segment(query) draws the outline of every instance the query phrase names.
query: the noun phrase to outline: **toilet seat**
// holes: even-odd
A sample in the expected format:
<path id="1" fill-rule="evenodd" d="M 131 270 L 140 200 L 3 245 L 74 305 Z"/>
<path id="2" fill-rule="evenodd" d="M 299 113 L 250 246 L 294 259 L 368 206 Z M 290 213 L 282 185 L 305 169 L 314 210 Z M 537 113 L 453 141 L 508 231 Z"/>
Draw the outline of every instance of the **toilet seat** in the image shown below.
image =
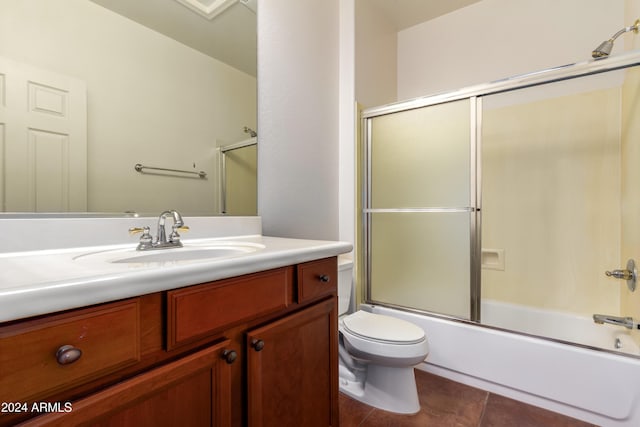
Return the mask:
<path id="1" fill-rule="evenodd" d="M 422 343 L 425 339 L 425 335 L 423 330 L 418 326 L 404 320 L 388 316 L 371 313 L 361 310 L 345 317 L 342 322 L 345 330 L 354 335 L 363 339 L 382 343 L 400 345 L 408 345 Z"/>

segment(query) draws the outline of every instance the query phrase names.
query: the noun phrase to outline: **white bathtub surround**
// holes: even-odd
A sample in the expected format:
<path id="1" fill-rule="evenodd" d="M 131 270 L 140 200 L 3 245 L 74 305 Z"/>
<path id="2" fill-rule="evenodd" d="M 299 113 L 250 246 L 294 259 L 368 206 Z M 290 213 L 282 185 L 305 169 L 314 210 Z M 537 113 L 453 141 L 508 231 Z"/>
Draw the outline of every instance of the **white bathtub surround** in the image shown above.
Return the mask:
<path id="1" fill-rule="evenodd" d="M 79 307 L 261 271 L 332 256 L 351 251 L 351 243 L 315 240 L 291 239 L 261 236 L 259 217 L 236 217 L 184 218 L 185 224 L 192 228 L 188 238 L 182 238 L 185 248 L 174 248 L 148 252 L 153 254 L 197 250 L 204 247 L 236 246 L 251 249 L 246 251 L 216 258 L 184 259 L 147 262 L 113 262 L 125 257 L 135 257 L 141 254 L 135 250 L 139 237 L 129 237 L 128 227 L 150 226 L 154 236 L 157 217 L 149 218 L 77 219 L 36 219 L 4 220 L 0 222 L 0 232 L 11 245 L 10 252 L 4 245 L 0 257 L 0 322 L 7 321 Z"/>
<path id="2" fill-rule="evenodd" d="M 555 310 L 544 309 L 502 302 L 493 300 L 483 299 L 481 308 L 482 318 L 482 323 L 486 325 L 553 339 L 640 356 L 640 347 L 631 335 L 629 330 L 619 326 L 605 324 L 599 325 L 594 322 L 592 317 L 566 313 Z"/>
<path id="3" fill-rule="evenodd" d="M 605 427 L 634 427 L 640 425 L 640 393 L 636 385 L 640 383 L 640 359 L 558 343 L 551 341 L 433 317 L 425 316 L 382 307 L 365 306 L 377 313 L 395 316 L 422 326 L 429 338 L 431 350 L 427 361 L 418 368 L 457 381 Z"/>

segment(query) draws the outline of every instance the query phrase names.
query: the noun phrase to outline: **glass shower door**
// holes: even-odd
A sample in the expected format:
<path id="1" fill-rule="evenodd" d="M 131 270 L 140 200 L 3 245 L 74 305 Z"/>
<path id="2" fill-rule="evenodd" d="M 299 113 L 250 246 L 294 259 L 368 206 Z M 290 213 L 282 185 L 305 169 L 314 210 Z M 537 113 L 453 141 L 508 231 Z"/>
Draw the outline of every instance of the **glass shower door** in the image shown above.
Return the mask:
<path id="1" fill-rule="evenodd" d="M 226 215 L 247 216 L 257 215 L 257 144 L 254 139 L 227 147 L 223 147 L 221 150 L 221 212 Z"/>
<path id="2" fill-rule="evenodd" d="M 470 303 L 472 283 L 471 257 L 475 223 L 474 194 L 474 161 L 475 99 L 466 99 L 365 118 L 367 180 L 364 219 L 366 234 L 367 301 L 443 314 L 468 319 L 475 317 Z"/>
<path id="3" fill-rule="evenodd" d="M 626 283 L 606 276 L 604 271 L 623 267 L 637 252 L 633 246 L 628 251 L 626 242 L 637 239 L 633 232 L 637 219 L 631 206 L 637 206 L 637 193 L 638 125 L 638 91 L 640 87 L 637 69 L 619 70 L 485 96 L 483 100 L 482 157 L 483 256 L 482 269 L 482 324 L 597 347 L 611 346 L 615 338 L 605 335 L 616 327 L 595 327 L 591 315 L 599 313 L 615 316 L 634 316 L 635 307 L 624 308 L 623 302 L 629 294 Z M 485 262 L 484 255 L 499 251 L 504 260 L 499 265 Z"/>

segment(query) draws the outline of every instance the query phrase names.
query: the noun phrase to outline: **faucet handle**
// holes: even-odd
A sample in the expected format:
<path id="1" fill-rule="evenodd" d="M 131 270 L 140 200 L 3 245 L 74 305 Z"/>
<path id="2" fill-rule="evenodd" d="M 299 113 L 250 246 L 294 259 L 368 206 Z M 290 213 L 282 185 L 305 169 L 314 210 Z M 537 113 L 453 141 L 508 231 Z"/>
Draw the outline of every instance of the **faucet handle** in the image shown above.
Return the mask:
<path id="1" fill-rule="evenodd" d="M 633 272 L 629 270 L 615 269 L 617 270 L 610 271 L 606 271 L 605 274 L 606 276 L 620 279 L 629 280 L 634 277 L 633 276 Z"/>
<path id="2" fill-rule="evenodd" d="M 132 235 L 142 233 L 137 250 L 142 250 L 150 248 L 153 244 L 153 239 L 150 233 L 150 227 L 146 226 L 144 227 L 133 227 L 129 228 L 129 234 Z"/>
<path id="3" fill-rule="evenodd" d="M 130 235 L 133 235 L 141 233 L 149 232 L 151 228 L 147 227 L 130 227 L 128 231 Z"/>
<path id="4" fill-rule="evenodd" d="M 626 269 L 618 269 L 610 271 L 606 271 L 605 274 L 607 276 L 625 280 L 630 291 L 634 291 L 636 287 L 636 283 L 638 276 L 637 268 L 633 259 L 629 259 L 626 266 Z"/>
<path id="5" fill-rule="evenodd" d="M 190 227 L 182 225 L 180 226 L 174 224 L 172 228 L 172 232 L 170 236 L 169 237 L 169 241 L 175 245 L 179 245 L 180 246 L 182 245 L 180 241 L 180 235 L 177 231 L 184 232 L 188 232 Z"/>

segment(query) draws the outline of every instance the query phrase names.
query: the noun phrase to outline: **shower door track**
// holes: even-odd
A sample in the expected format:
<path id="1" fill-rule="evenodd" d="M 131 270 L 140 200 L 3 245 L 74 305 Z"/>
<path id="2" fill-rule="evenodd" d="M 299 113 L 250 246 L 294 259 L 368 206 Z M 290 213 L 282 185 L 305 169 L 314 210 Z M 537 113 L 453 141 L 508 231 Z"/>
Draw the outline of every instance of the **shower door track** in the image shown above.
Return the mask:
<path id="1" fill-rule="evenodd" d="M 594 59 L 578 63 L 568 64 L 543 70 L 513 76 L 487 83 L 471 86 L 456 90 L 445 91 L 409 100 L 366 109 L 362 111 L 361 119 L 365 119 L 452 101 L 498 93 L 559 81 L 621 69 L 640 64 L 640 49 L 626 53 L 601 59 Z"/>
<path id="2" fill-rule="evenodd" d="M 436 207 L 432 208 L 369 208 L 363 209 L 364 213 L 416 213 L 420 212 L 437 213 L 462 212 L 475 212 L 477 209 L 473 207 L 454 207 L 450 208 L 440 207 Z"/>

